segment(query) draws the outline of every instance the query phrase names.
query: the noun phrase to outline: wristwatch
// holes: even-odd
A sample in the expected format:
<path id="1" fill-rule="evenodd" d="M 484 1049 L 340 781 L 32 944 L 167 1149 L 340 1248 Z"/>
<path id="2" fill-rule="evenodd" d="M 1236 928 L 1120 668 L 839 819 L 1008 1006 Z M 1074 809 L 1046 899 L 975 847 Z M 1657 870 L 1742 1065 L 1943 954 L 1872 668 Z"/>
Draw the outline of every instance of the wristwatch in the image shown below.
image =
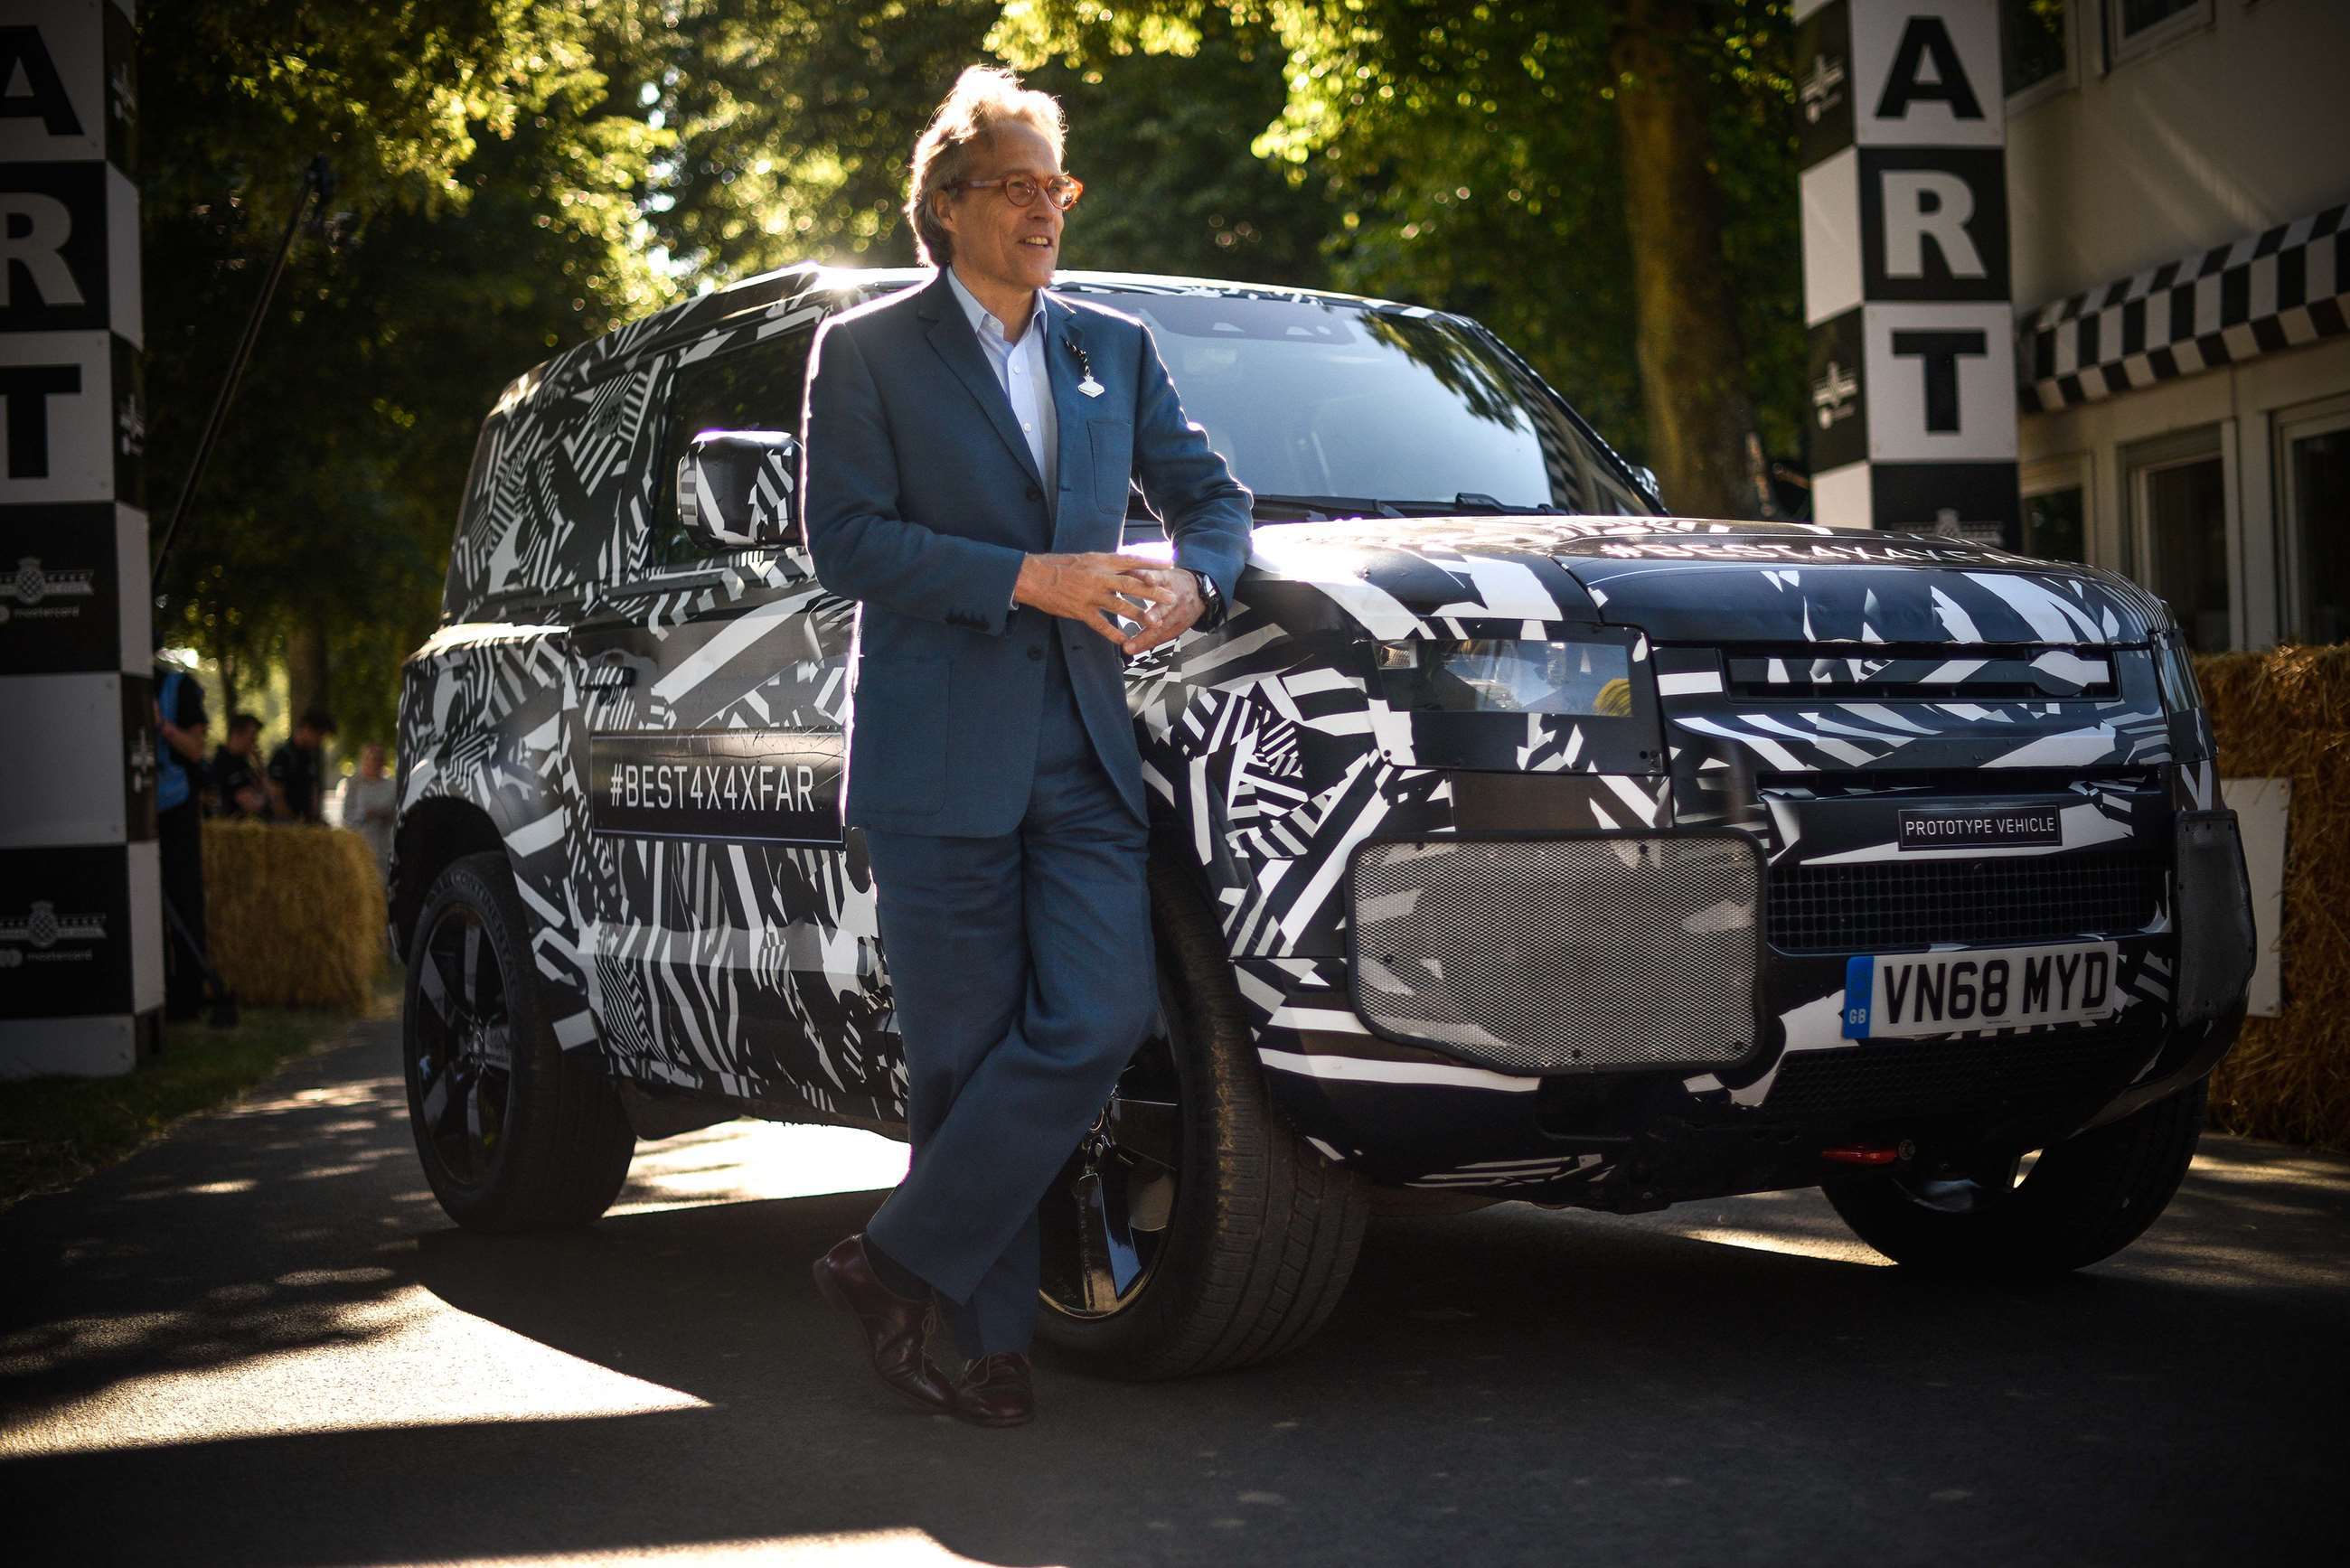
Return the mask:
<path id="1" fill-rule="evenodd" d="M 1224 607 L 1220 591 L 1211 577 L 1205 571 L 1186 567 L 1198 582 L 1201 594 L 1205 608 L 1195 627 L 1199 629 L 1214 629 L 1223 619 Z"/>

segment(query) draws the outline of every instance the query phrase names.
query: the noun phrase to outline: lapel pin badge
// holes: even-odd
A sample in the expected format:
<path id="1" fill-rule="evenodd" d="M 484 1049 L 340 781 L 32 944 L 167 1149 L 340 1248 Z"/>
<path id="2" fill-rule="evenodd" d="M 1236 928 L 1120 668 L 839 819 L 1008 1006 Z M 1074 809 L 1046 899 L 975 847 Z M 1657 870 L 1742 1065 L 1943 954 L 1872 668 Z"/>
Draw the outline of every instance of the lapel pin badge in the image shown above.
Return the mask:
<path id="1" fill-rule="evenodd" d="M 1089 359 L 1083 346 L 1075 336 L 1065 337 L 1065 344 L 1076 358 L 1083 376 L 1076 389 L 1087 398 L 1098 398 L 1107 389 L 1095 377 L 1091 369 Z"/>

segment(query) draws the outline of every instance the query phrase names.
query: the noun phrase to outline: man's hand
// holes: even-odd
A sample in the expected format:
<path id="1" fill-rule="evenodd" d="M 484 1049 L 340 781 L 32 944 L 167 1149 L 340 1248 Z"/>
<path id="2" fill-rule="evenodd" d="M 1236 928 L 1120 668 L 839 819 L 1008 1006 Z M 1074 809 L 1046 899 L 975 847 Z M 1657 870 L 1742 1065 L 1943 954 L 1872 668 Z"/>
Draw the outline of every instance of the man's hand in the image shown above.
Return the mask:
<path id="1" fill-rule="evenodd" d="M 1162 602 L 1146 607 L 1137 631 L 1121 641 L 1122 650 L 1130 657 L 1147 652 L 1189 631 L 1207 610 L 1197 577 L 1189 569 L 1155 566 L 1147 575 L 1167 590 L 1168 596 Z"/>
<path id="2" fill-rule="evenodd" d="M 1079 622 L 1131 651 L 1129 636 L 1106 618 L 1113 615 L 1140 619 L 1148 631 L 1153 607 L 1171 601 L 1177 596 L 1163 566 L 1150 558 L 1107 553 L 1027 555 L 1022 562 L 1014 594 L 1015 602 Z M 1196 601 L 1196 583 L 1188 587 Z"/>

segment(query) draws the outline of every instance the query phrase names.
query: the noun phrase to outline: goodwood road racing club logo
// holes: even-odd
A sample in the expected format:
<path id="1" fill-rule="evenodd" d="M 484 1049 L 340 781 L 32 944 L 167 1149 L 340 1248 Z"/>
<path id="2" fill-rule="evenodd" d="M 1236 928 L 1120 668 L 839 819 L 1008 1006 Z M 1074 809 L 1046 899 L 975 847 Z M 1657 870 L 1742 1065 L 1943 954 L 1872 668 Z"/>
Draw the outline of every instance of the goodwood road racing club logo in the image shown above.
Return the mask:
<path id="1" fill-rule="evenodd" d="M 1816 57 L 1812 70 L 1804 79 L 1800 90 L 1803 110 L 1808 122 L 1815 124 L 1843 101 L 1846 72 L 1843 59 L 1823 55 Z"/>
<path id="2" fill-rule="evenodd" d="M 1939 508 L 1930 532 L 1940 536 L 1964 539 L 1970 543 L 1998 547 L 2003 545 L 2005 531 L 2002 524 L 1997 520 L 1973 521 L 1962 519 L 1954 508 Z"/>
<path id="3" fill-rule="evenodd" d="M 0 580 L 0 620 L 34 618 L 68 619 L 80 617 L 84 607 L 78 604 L 44 604 L 44 600 L 86 598 L 95 594 L 95 571 L 87 569 L 59 571 L 45 569 L 38 556 L 21 556 L 15 572 Z"/>
<path id="4" fill-rule="evenodd" d="M 106 916 L 99 914 L 59 914 L 52 901 L 36 900 L 24 919 L 0 919 L 0 969 L 13 969 L 28 962 L 85 961 L 94 955 L 88 946 L 59 950 L 59 942 L 93 943 L 105 940 Z"/>
<path id="5" fill-rule="evenodd" d="M 1823 377 L 1813 384 L 1813 399 L 1816 421 L 1821 430 L 1828 430 L 1835 423 L 1853 415 L 1857 410 L 1858 381 L 1856 375 L 1832 358 L 1826 364 Z"/>
<path id="6" fill-rule="evenodd" d="M 158 756 L 151 734 L 143 728 L 136 732 L 128 753 L 126 763 L 133 793 L 143 794 L 152 789 L 158 771 Z"/>

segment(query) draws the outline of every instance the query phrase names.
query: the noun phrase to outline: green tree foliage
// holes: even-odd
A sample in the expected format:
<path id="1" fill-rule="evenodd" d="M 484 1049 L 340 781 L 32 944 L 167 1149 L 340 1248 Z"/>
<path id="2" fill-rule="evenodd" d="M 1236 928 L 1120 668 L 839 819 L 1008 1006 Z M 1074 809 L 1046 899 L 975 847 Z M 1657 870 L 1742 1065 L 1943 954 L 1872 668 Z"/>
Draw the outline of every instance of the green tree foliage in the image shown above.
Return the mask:
<path id="1" fill-rule="evenodd" d="M 159 526 L 169 514 L 214 394 L 315 151 L 327 151 L 338 182 L 326 216 L 299 239 L 241 393 L 159 589 L 172 598 L 162 634 L 250 668 L 275 658 L 297 626 L 325 645 L 344 744 L 390 733 L 398 660 L 430 631 L 474 430 L 502 383 L 556 348 L 655 306 L 670 286 L 647 266 L 636 201 L 664 137 L 646 120 L 630 82 L 616 88 L 598 61 L 629 56 L 637 11 L 614 5 L 560 10 L 512 0 L 394 5 L 334 0 L 247 0 L 141 9 L 140 83 L 151 504 Z"/>
<path id="2" fill-rule="evenodd" d="M 995 0 L 940 0 L 928 4 L 810 5 L 795 0 L 684 0 L 646 78 L 658 83 L 657 112 L 678 144 L 655 168 L 648 215 L 680 265 L 715 281 L 739 277 L 812 256 L 863 265 L 910 265 L 912 236 L 901 219 L 912 145 L 961 69 L 996 58 L 990 42 L 1005 9 Z M 1074 21 L 1065 49 L 1031 54 L 1029 83 L 1060 97 L 1071 129 L 1070 167 L 1089 183 L 1067 242 L 1071 265 L 1312 282 L 1323 270 L 1318 249 L 1336 211 L 1316 183 L 1295 184 L 1282 166 L 1253 155 L 1249 138 L 1284 107 L 1284 53 L 1268 35 L 1211 13 L 1188 33 L 1182 54 L 1140 48 L 1113 22 Z"/>
<path id="3" fill-rule="evenodd" d="M 1801 323 L 1793 308 L 1797 276 L 1790 29 L 1783 0 L 1719 0 L 1719 4 L 1599 5 L 1598 0 L 1459 4 L 1455 0 L 1160 0 L 1109 6 L 1098 0 L 1021 0 L 1008 5 L 993 42 L 1015 61 L 1079 58 L 1104 68 L 1124 53 L 1191 51 L 1211 26 L 1281 50 L 1287 91 L 1279 111 L 1258 130 L 1253 147 L 1317 196 L 1340 202 L 1326 244 L 1328 276 L 1344 287 L 1418 299 L 1479 316 L 1529 357 L 1616 441 L 1639 453 L 1657 432 L 1659 401 L 1689 390 L 1644 376 L 1637 326 L 1645 269 L 1659 258 L 1635 253 L 1627 206 L 1652 192 L 1627 188 L 1623 97 L 1650 90 L 1627 42 L 1671 50 L 1672 61 L 1695 78 L 1711 210 L 1670 214 L 1711 230 L 1700 250 L 1720 302 L 1701 322 L 1742 367 L 1735 395 L 1757 404 L 1752 421 L 1775 453 L 1800 450 Z M 1703 278 L 1649 275 L 1650 294 L 1701 304 Z"/>
<path id="4" fill-rule="evenodd" d="M 960 69 L 986 57 L 983 41 L 998 8 L 991 0 L 886 0 L 837 5 L 793 0 L 671 0 L 646 78 L 656 87 L 656 111 L 677 144 L 655 170 L 649 214 L 678 264 L 712 281 L 725 281 L 813 256 L 855 265 L 907 265 L 914 259 L 910 236 L 899 221 L 912 145 Z"/>
<path id="5" fill-rule="evenodd" d="M 253 665 L 322 644 L 346 743 L 390 731 L 398 659 L 429 630 L 476 427 L 502 384 L 535 361 L 689 290 L 811 257 L 877 265 L 913 260 L 900 213 L 910 147 L 957 71 L 1001 58 L 1062 99 L 1072 128 L 1068 166 L 1089 183 L 1066 244 L 1070 265 L 1347 287 L 1474 313 L 1523 349 L 1617 441 L 1638 455 L 1659 441 L 1659 399 L 1705 375 L 1659 374 L 1641 303 L 1689 293 L 1685 341 L 1718 348 L 1725 398 L 1779 454 L 1797 451 L 1802 384 L 1785 1 L 1411 0 L 214 0 L 140 8 L 151 509 L 167 516 L 206 410 L 313 152 L 328 152 L 340 184 L 325 219 L 305 233 L 169 577 L 166 635 Z M 1662 61 L 1698 88 L 1696 255 L 1661 265 L 1632 244 L 1623 95 L 1648 90 Z M 1668 54 L 1627 55 L 1627 17 L 1654 11 L 1648 38 Z M 1679 289 L 1693 266 L 1716 292 Z"/>

